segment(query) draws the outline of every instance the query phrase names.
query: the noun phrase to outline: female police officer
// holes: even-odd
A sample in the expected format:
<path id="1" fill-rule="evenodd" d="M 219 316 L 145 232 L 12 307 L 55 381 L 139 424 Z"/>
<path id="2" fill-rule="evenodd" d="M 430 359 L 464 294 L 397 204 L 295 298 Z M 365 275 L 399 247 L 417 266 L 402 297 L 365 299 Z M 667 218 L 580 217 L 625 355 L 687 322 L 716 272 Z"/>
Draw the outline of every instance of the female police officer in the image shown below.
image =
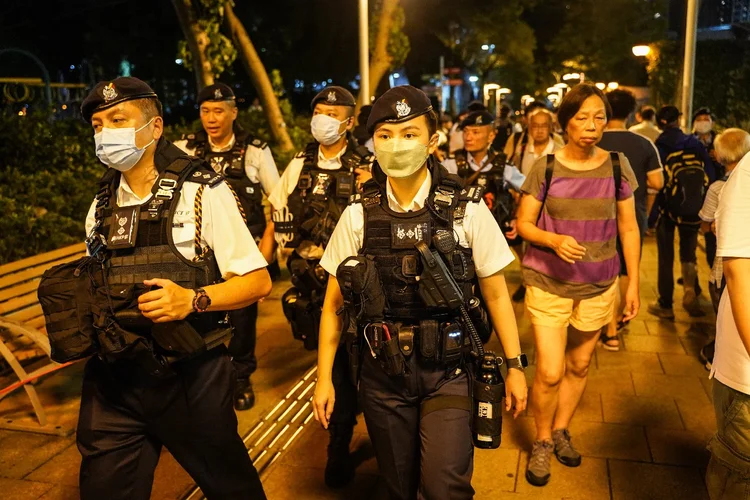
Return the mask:
<path id="1" fill-rule="evenodd" d="M 513 260 L 502 233 L 482 199 L 467 199 L 461 191 L 460 183 L 430 156 L 437 149 L 436 116 L 426 95 L 415 87 L 405 86 L 390 89 L 376 101 L 368 121 L 368 132 L 373 133 L 377 160 L 373 170 L 374 182 L 368 183 L 360 200 L 345 209 L 320 263 L 330 274 L 321 321 L 317 384 L 314 399 L 315 417 L 326 427 L 336 400 L 331 375 L 342 324 L 336 311 L 345 303 L 336 274 L 342 261 L 358 254 L 374 262 L 383 284 L 387 305 L 383 314 L 400 325 L 393 331 L 384 329 L 389 339 L 397 337 L 404 364 L 388 367 L 381 365 L 384 353 L 365 347 L 361 370 L 360 391 L 364 413 L 380 469 L 392 498 L 470 499 L 472 495 L 473 450 L 468 410 L 446 406 L 426 414 L 424 402 L 443 396 L 468 397 L 469 389 L 467 375 L 460 361 L 426 357 L 428 345 L 425 335 L 427 326 L 444 327 L 425 314 L 425 305 L 418 302 L 414 247 L 421 241 L 429 244 L 435 228 L 449 229 L 452 243 L 463 260 L 468 271 L 456 279 L 469 284 L 476 273 L 495 328 L 511 365 L 507 378 L 506 410 L 515 402 L 515 416 L 526 407 L 527 388 L 521 364 L 521 354 L 517 328 L 502 269 Z"/>
<path id="2" fill-rule="evenodd" d="M 82 499 L 148 499 L 162 445 L 166 447 L 196 481 L 208 498 L 265 498 L 262 486 L 237 430 L 237 420 L 232 407 L 233 369 L 224 344 L 228 330 L 216 312 L 244 308 L 270 293 L 271 285 L 264 260 L 243 221 L 233 195 L 222 178 L 201 161 L 187 156 L 162 137 L 161 105 L 151 87 L 136 78 L 127 77 L 99 83 L 81 104 L 82 115 L 94 128 L 97 157 L 109 167 L 86 221 L 90 254 L 101 256 L 107 282 L 97 291 L 100 313 L 97 355 L 88 361 L 84 374 L 77 442 L 82 457 L 80 487 Z M 224 281 L 209 278 L 215 265 Z M 179 345 L 190 337 L 195 343 L 191 346 Z"/>

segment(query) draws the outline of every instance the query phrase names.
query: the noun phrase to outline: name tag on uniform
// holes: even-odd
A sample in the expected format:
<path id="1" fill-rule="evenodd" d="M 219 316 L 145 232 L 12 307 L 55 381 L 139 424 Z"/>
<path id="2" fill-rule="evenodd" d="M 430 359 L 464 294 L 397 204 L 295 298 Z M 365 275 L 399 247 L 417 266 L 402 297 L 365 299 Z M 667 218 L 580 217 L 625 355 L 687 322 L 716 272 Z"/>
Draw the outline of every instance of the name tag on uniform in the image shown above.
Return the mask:
<path id="1" fill-rule="evenodd" d="M 139 219 L 140 205 L 133 207 L 127 207 L 119 208 L 114 211 L 107 241 L 107 248 L 114 249 L 131 248 L 135 246 Z"/>
<path id="2" fill-rule="evenodd" d="M 430 243 L 430 226 L 429 222 L 420 223 L 400 222 L 391 222 L 391 245 L 393 249 L 403 249 L 407 248 L 412 249 L 418 242 L 422 241 L 429 245 Z"/>

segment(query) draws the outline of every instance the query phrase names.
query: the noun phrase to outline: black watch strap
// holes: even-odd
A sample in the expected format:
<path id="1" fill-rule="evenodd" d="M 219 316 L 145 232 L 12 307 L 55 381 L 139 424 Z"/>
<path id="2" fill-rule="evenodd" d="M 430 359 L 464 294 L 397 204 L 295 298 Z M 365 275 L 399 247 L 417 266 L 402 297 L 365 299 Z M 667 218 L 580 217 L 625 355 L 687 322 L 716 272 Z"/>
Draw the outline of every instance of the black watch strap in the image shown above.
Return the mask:
<path id="1" fill-rule="evenodd" d="M 506 359 L 507 366 L 510 370 L 510 368 L 515 368 L 523 370 L 528 366 L 528 360 L 526 354 L 522 353 L 518 356 L 519 357 Z"/>

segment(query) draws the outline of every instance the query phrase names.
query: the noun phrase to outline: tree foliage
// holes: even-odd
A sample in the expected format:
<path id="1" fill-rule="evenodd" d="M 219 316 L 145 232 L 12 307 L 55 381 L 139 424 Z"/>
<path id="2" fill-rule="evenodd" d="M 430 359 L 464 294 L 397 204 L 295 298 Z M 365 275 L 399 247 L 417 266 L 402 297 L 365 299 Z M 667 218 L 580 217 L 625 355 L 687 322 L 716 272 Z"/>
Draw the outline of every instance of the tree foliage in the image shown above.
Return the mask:
<path id="1" fill-rule="evenodd" d="M 224 35 L 221 30 L 224 16 L 224 11 L 226 0 L 192 0 L 192 5 L 194 18 L 200 28 L 208 38 L 208 42 L 204 50 L 204 54 L 212 69 L 213 76 L 217 77 L 229 69 L 237 56 L 237 52 L 230 38 Z M 187 40 L 178 41 L 177 57 L 183 60 L 186 68 L 193 71 L 193 55 Z"/>
<path id="2" fill-rule="evenodd" d="M 410 43 L 408 37 L 403 31 L 405 23 L 405 15 L 403 7 L 399 4 L 394 11 L 393 18 L 390 26 L 389 35 L 387 43 L 387 51 L 391 60 L 390 69 L 395 69 L 401 67 L 405 62 L 410 50 Z M 374 56 L 377 34 L 383 8 L 383 0 L 372 0 L 369 6 L 369 39 L 370 57 Z"/>

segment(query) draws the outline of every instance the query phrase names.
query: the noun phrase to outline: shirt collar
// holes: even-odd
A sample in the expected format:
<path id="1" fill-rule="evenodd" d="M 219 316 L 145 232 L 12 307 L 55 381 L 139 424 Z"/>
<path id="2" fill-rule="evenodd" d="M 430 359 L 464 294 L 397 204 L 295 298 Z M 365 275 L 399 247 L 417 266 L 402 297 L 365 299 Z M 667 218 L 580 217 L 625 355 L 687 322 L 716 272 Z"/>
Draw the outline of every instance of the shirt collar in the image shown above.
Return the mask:
<path id="1" fill-rule="evenodd" d="M 386 191 L 389 207 L 392 210 L 396 212 L 403 213 L 420 210 L 424 207 L 431 190 L 432 184 L 432 175 L 428 168 L 426 177 L 412 201 L 406 206 L 401 206 L 394 195 L 390 184 L 390 180 L 386 180 Z"/>
<path id="2" fill-rule="evenodd" d="M 342 165 L 341 158 L 347 149 L 346 144 L 343 149 L 332 158 L 326 158 L 323 154 L 322 149 L 318 148 L 318 166 L 323 169 L 338 169 Z"/>
<path id="3" fill-rule="evenodd" d="M 488 163 L 489 157 L 489 150 L 483 160 L 481 165 L 478 163 L 476 161 L 471 153 L 467 152 L 467 158 L 468 162 L 472 169 L 472 170 L 477 171 L 481 169 L 484 170 L 488 170 L 492 168 L 492 164 Z"/>
<path id="4" fill-rule="evenodd" d="M 123 205 L 129 202 L 136 201 L 140 202 L 144 202 L 152 197 L 153 193 L 151 192 L 144 198 L 140 198 L 132 189 L 129 185 L 124 175 L 121 174 L 118 188 L 117 197 L 118 204 Z"/>
<path id="5" fill-rule="evenodd" d="M 226 146 L 220 147 L 216 146 L 213 142 L 210 137 L 208 138 L 209 144 L 211 151 L 216 152 L 225 152 L 231 150 L 235 143 L 236 138 L 234 132 Z"/>

